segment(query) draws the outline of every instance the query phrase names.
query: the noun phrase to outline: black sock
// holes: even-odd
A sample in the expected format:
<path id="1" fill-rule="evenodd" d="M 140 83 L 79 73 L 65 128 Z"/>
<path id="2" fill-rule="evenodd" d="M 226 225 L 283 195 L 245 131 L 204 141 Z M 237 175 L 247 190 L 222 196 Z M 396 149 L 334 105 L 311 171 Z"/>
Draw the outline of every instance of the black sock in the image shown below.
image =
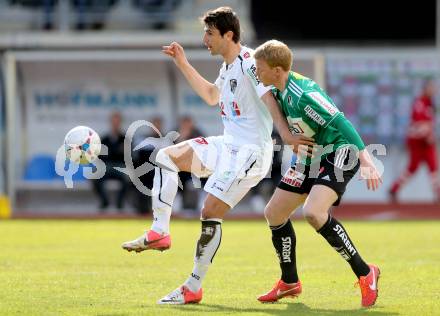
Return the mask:
<path id="1" fill-rule="evenodd" d="M 353 271 L 356 275 L 358 277 L 367 275 L 370 271 L 369 267 L 363 260 L 359 254 L 353 243 L 350 239 L 347 232 L 344 228 L 341 223 L 340 223 L 329 215 L 327 222 L 320 228 L 317 232 L 321 234 L 328 242 L 350 265 Z"/>
<path id="2" fill-rule="evenodd" d="M 275 248 L 277 254 L 279 258 L 280 266 L 282 273 L 281 279 L 286 283 L 294 283 L 298 282 L 298 279 L 296 263 L 296 254 L 295 250 L 296 246 L 296 238 L 294 230 L 290 220 L 286 221 L 288 222 L 278 226 L 270 226 L 272 233 L 272 241 Z"/>

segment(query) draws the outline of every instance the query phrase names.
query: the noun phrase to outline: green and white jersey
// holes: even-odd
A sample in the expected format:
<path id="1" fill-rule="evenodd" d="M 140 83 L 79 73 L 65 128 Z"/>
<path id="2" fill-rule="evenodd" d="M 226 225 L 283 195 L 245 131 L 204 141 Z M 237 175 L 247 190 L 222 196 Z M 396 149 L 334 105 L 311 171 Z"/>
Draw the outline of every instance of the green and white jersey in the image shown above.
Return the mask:
<path id="1" fill-rule="evenodd" d="M 289 128 L 293 134 L 300 134 L 314 138 L 315 142 L 325 148 L 332 143 L 334 148 L 327 147 L 326 153 L 319 157 L 315 157 L 312 162 L 310 158 L 301 162 L 307 165 L 325 157 L 330 153 L 335 151 L 340 147 L 349 144 L 345 137 L 338 130 L 329 123 L 339 115 L 343 115 L 336 106 L 330 97 L 321 89 L 319 85 L 312 80 L 300 74 L 290 71 L 287 83 L 284 92 L 272 87 L 272 91 L 280 106 L 289 124 Z"/>

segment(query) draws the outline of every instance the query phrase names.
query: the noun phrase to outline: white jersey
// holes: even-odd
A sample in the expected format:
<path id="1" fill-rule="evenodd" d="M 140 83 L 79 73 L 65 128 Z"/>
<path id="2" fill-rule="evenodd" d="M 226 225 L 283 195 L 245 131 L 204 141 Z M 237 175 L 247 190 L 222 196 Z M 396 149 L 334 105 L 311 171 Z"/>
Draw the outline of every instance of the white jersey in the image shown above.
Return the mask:
<path id="1" fill-rule="evenodd" d="M 252 50 L 246 47 L 242 46 L 240 53 L 236 59 L 230 64 L 223 63 L 215 83 L 220 92 L 219 103 L 222 118 L 224 126 L 224 139 L 225 143 L 237 146 L 248 145 L 257 145 L 261 147 L 272 146 L 272 142 L 271 135 L 273 126 L 273 122 L 270 113 L 261 98 L 270 88 L 263 85 L 256 76 L 256 68 Z"/>

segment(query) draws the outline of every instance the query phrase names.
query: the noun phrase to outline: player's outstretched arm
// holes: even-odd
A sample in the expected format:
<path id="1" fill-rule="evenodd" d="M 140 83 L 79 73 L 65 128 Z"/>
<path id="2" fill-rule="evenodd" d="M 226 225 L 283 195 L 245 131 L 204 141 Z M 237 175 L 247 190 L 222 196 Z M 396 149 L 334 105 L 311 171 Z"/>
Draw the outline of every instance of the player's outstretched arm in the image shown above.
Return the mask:
<path id="1" fill-rule="evenodd" d="M 314 140 L 315 139 L 300 135 L 292 135 L 288 127 L 287 121 L 285 117 L 282 113 L 279 107 L 277 102 L 270 91 L 267 91 L 261 98 L 267 107 L 273 119 L 275 126 L 279 133 L 284 143 L 291 146 L 292 150 L 297 154 L 299 154 L 311 157 L 312 155 L 312 149 L 315 144 Z"/>
<path id="2" fill-rule="evenodd" d="M 185 55 L 183 47 L 179 44 L 173 41 L 169 46 L 162 46 L 162 52 L 167 55 L 173 58 L 176 65 L 180 70 L 196 93 L 208 104 L 212 106 L 217 104 L 219 99 L 219 91 L 215 84 L 211 83 L 201 76 L 198 72 L 188 61 Z"/>

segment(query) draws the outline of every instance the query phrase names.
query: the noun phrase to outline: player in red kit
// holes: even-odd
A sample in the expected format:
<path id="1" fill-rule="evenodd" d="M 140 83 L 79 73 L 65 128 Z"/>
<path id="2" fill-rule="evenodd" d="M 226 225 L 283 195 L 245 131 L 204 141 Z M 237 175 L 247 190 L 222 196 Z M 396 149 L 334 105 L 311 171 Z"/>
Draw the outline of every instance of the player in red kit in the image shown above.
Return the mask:
<path id="1" fill-rule="evenodd" d="M 438 167 L 435 137 L 435 107 L 433 103 L 433 98 L 436 92 L 434 80 L 427 80 L 424 84 L 422 94 L 416 98 L 413 104 L 410 123 L 406 140 L 409 153 L 409 162 L 405 171 L 392 185 L 390 191 L 390 198 L 395 203 L 397 199 L 397 194 L 400 189 L 417 170 L 421 163 L 425 162 L 428 166 L 434 193 L 436 200 L 440 201 L 440 185 L 438 177 Z"/>

